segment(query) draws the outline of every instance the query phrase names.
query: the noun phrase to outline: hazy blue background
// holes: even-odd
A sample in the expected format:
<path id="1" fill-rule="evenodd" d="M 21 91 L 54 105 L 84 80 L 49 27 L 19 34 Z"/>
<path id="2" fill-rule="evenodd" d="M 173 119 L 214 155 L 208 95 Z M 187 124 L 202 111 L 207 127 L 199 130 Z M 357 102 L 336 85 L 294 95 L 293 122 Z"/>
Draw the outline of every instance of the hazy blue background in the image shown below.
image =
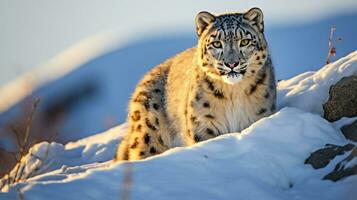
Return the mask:
<path id="1" fill-rule="evenodd" d="M 39 65 L 45 65 L 50 60 L 68 48 L 86 38 L 105 33 L 113 33 L 119 38 L 125 38 L 125 41 L 118 42 L 118 46 L 129 43 L 134 40 L 142 38 L 148 39 L 148 35 L 152 35 L 168 33 L 172 34 L 185 32 L 193 35 L 194 25 L 194 15 L 201 10 L 206 10 L 216 13 L 231 11 L 241 11 L 256 5 L 264 10 L 267 27 L 293 26 L 328 18 L 332 18 L 350 13 L 355 13 L 357 6 L 357 0 L 323 0 L 317 1 L 305 0 L 295 1 L 273 0 L 266 1 L 210 0 L 178 0 L 174 1 L 162 0 L 145 1 L 141 0 L 108 0 L 104 1 L 98 0 L 63 0 L 59 1 L 37 0 L 28 1 L 16 0 L 0 0 L 0 70 L 0 86 L 28 70 Z M 318 39 L 325 39 L 327 32 L 319 33 Z M 353 20 L 351 26 L 357 26 Z"/>

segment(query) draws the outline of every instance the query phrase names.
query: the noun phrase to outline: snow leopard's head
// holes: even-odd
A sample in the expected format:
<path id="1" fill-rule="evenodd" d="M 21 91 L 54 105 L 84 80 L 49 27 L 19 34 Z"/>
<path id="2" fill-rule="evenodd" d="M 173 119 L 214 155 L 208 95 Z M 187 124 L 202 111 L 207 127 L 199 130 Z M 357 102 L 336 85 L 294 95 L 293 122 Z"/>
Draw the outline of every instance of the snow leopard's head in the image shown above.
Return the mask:
<path id="1" fill-rule="evenodd" d="M 244 13 L 232 13 L 216 16 L 204 11 L 199 13 L 196 17 L 196 29 L 199 37 L 198 48 L 199 64 L 206 73 L 213 78 L 222 80 L 227 83 L 232 84 L 238 83 L 246 77 L 259 71 L 266 61 L 268 56 L 266 40 L 263 33 L 264 29 L 263 18 L 263 12 L 258 8 L 253 8 Z"/>

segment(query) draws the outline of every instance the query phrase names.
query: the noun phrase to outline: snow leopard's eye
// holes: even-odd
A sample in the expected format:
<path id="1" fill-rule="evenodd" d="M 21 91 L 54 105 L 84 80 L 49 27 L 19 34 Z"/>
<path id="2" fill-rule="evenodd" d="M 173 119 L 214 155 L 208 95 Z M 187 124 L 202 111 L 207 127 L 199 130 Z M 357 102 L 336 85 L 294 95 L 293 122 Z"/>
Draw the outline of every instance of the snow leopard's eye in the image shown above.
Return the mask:
<path id="1" fill-rule="evenodd" d="M 215 41 L 211 43 L 213 47 L 218 48 L 222 48 L 222 43 L 219 41 Z"/>
<path id="2" fill-rule="evenodd" d="M 246 46 L 250 43 L 250 39 L 242 39 L 240 42 L 240 47 L 242 47 Z"/>

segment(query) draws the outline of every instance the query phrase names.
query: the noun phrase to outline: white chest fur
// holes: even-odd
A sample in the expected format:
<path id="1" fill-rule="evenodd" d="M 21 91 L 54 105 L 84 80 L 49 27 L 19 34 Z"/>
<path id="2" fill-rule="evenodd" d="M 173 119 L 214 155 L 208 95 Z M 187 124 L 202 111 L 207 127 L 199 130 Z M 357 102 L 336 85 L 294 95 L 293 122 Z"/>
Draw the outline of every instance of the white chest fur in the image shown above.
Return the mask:
<path id="1" fill-rule="evenodd" d="M 223 118 L 221 122 L 219 118 L 217 119 L 224 127 L 225 131 L 230 133 L 233 132 L 239 132 L 244 129 L 246 128 L 252 123 L 258 119 L 258 117 L 256 114 L 256 109 L 252 103 L 254 102 L 250 102 L 248 104 L 245 100 L 241 101 L 237 98 L 238 99 L 228 100 L 227 101 L 225 105 L 224 103 L 223 114 L 222 116 Z"/>
<path id="2" fill-rule="evenodd" d="M 215 105 L 211 111 L 217 116 L 216 120 L 217 126 L 220 130 L 221 133 L 239 132 L 246 128 L 259 119 L 267 115 L 270 102 L 264 95 L 268 89 L 266 85 L 260 85 L 253 94 L 248 94 L 245 92 L 246 88 L 249 88 L 250 83 L 243 83 L 238 87 L 234 88 L 230 88 L 221 87 L 225 95 L 225 99 L 213 100 Z M 267 113 L 261 114 L 258 113 L 261 108 L 265 108 Z"/>

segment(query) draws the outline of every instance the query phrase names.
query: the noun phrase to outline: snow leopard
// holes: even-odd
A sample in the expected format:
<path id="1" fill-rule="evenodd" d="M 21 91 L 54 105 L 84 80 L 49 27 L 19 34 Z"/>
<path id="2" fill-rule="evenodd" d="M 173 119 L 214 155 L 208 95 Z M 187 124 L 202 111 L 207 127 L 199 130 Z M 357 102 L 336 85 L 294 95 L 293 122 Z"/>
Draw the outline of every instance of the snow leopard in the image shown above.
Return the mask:
<path id="1" fill-rule="evenodd" d="M 215 15 L 205 11 L 198 13 L 195 20 L 198 42 L 197 46 L 186 50 L 156 66 L 144 76 L 137 86 L 129 102 L 128 117 L 128 130 L 118 148 L 115 160 L 138 160 L 162 153 L 171 148 L 191 145 L 228 133 L 240 132 L 261 118 L 271 115 L 276 110 L 276 85 L 273 66 L 264 33 L 263 12 L 258 8 L 252 8 L 245 12 Z"/>

